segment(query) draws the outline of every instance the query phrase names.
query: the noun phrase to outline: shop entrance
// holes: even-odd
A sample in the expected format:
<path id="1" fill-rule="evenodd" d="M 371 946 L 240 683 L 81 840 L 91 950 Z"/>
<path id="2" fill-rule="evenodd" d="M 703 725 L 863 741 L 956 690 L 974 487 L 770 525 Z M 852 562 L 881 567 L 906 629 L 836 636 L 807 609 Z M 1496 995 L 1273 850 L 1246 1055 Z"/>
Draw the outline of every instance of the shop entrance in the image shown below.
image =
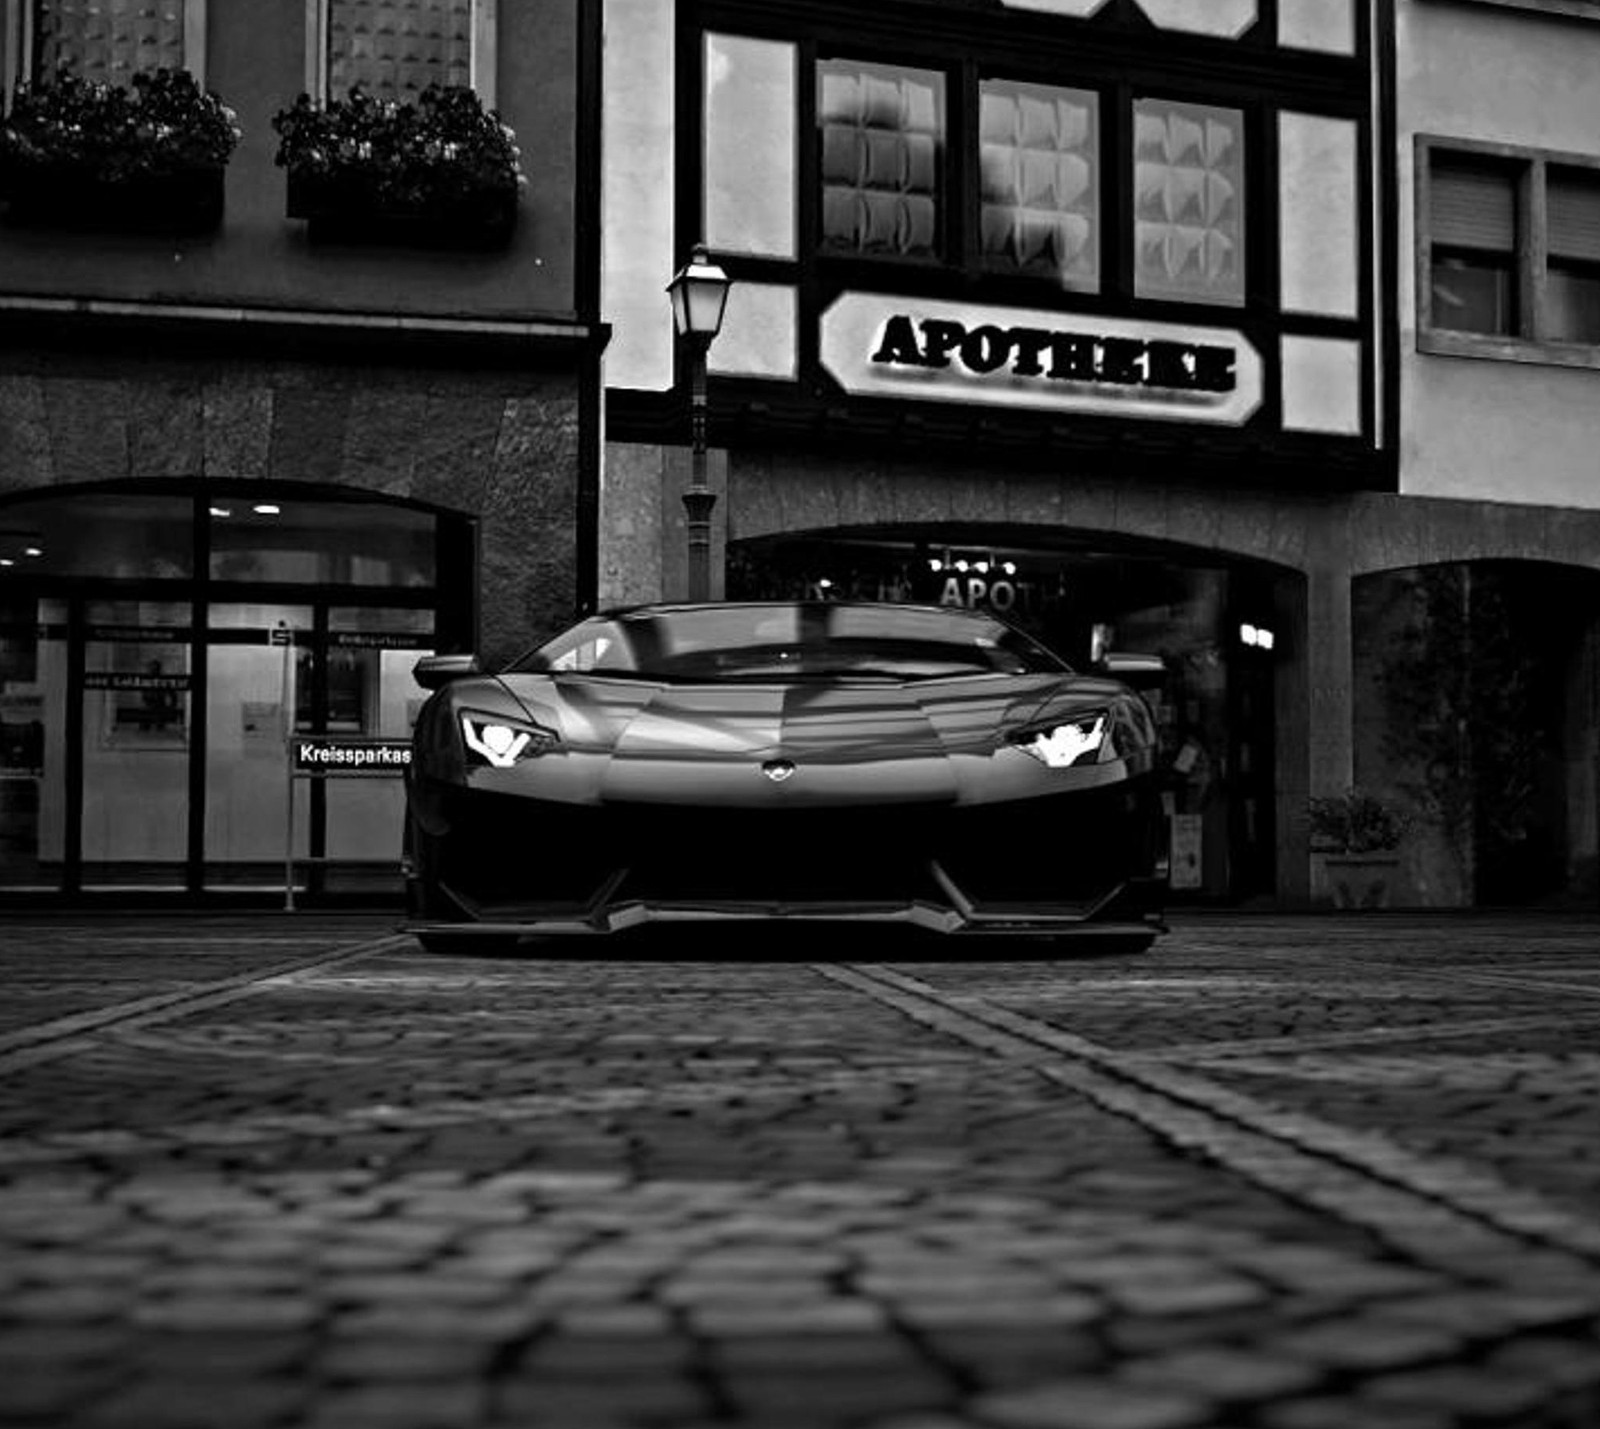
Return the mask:
<path id="1" fill-rule="evenodd" d="M 409 673 L 419 654 L 471 646 L 471 524 L 462 518 L 378 502 L 331 502 L 299 492 L 232 500 L 219 487 L 200 497 L 76 492 L 0 508 L 0 893 L 201 892 L 283 889 L 288 799 L 287 737 L 293 733 L 405 737 L 424 696 Z M 403 794 L 396 779 L 369 779 L 299 789 L 292 849 L 304 894 L 363 890 L 397 892 Z M 445 588 L 439 571 L 460 573 Z"/>
<path id="2" fill-rule="evenodd" d="M 1166 777 L 1175 901 L 1238 901 L 1275 894 L 1276 882 L 1274 695 L 1282 599 L 1274 572 L 1174 547 L 1040 530 L 927 527 L 758 538 L 730 544 L 727 589 L 729 598 L 847 598 L 921 602 L 991 609 L 1038 637 L 1078 669 L 1089 670 L 1112 652 L 1156 657 L 1155 670 L 1138 680 L 1160 728 Z"/>

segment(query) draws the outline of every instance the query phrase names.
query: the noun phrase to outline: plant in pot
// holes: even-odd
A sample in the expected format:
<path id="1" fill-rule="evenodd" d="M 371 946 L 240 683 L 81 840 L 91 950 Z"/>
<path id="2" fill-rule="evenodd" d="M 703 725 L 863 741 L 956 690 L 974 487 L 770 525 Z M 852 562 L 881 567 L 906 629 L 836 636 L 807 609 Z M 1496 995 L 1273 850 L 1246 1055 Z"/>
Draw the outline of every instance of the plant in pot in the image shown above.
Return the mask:
<path id="1" fill-rule="evenodd" d="M 1330 896 L 1335 907 L 1348 909 L 1387 907 L 1400 861 L 1399 850 L 1406 828 L 1406 818 L 1397 806 L 1369 792 L 1354 788 L 1338 795 L 1311 798 L 1308 805 L 1312 851 L 1318 867 L 1323 896 Z"/>
<path id="2" fill-rule="evenodd" d="M 222 215 L 224 170 L 242 134 L 236 114 L 216 93 L 203 89 L 187 69 L 162 69 L 134 74 L 128 87 L 86 79 L 66 69 L 49 79 L 18 84 L 0 131 L 0 195 L 7 201 L 9 221 L 69 227 L 195 234 L 215 228 Z"/>
<path id="3" fill-rule="evenodd" d="M 429 85 L 413 103 L 376 99 L 357 87 L 345 99 L 319 103 L 304 94 L 271 121 L 281 140 L 275 162 L 287 171 L 287 213 L 308 221 L 313 237 L 453 247 L 498 247 L 507 242 L 515 222 L 519 193 L 526 184 L 514 131 L 468 87 Z"/>

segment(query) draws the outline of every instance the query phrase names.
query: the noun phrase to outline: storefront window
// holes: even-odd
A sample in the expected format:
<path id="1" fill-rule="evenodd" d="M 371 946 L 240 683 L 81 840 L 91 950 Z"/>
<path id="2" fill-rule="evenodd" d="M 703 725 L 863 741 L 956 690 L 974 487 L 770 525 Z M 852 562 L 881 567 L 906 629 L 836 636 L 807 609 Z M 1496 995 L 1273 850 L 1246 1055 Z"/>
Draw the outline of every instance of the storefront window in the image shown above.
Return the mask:
<path id="1" fill-rule="evenodd" d="M 267 499 L 219 497 L 209 502 L 210 574 L 216 580 L 400 587 L 426 587 L 434 582 L 435 518 L 425 512 L 375 503 L 333 503 L 290 497 Z"/>
<path id="2" fill-rule="evenodd" d="M 193 503 L 188 497 L 80 492 L 65 500 L 60 495 L 0 506 L 0 579 L 38 577 L 182 578 L 193 574 Z"/>
<path id="3" fill-rule="evenodd" d="M 50 890 L 252 888 L 281 890 L 292 859 L 299 888 L 332 887 L 348 868 L 369 870 L 368 890 L 396 892 L 403 792 L 398 778 L 300 780 L 291 798 L 288 758 L 295 736 L 405 739 L 425 695 L 410 677 L 417 656 L 435 650 L 439 632 L 472 629 L 469 522 L 384 501 L 318 501 L 302 489 L 236 488 L 220 483 L 187 492 L 60 491 L 0 505 L 0 888 Z M 438 590 L 436 549 L 462 577 Z"/>

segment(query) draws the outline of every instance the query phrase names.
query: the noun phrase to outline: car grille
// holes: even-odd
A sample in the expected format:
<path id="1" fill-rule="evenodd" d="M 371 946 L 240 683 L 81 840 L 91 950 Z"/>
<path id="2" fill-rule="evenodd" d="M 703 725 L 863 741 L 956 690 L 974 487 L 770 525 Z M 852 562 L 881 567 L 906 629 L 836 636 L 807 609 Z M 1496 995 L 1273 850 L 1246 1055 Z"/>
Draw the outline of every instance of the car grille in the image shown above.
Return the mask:
<path id="1" fill-rule="evenodd" d="M 1086 907 L 1132 876 L 1151 873 L 1154 863 L 1154 800 L 1128 785 L 994 805 L 913 805 L 791 810 L 708 809 L 629 804 L 574 806 L 453 790 L 444 803 L 450 833 L 439 843 L 438 879 L 482 914 L 532 903 L 581 907 L 605 890 L 611 900 L 906 901 L 920 899 L 949 903 L 949 889 L 934 870 L 935 863 L 974 904 L 1030 902 Z"/>

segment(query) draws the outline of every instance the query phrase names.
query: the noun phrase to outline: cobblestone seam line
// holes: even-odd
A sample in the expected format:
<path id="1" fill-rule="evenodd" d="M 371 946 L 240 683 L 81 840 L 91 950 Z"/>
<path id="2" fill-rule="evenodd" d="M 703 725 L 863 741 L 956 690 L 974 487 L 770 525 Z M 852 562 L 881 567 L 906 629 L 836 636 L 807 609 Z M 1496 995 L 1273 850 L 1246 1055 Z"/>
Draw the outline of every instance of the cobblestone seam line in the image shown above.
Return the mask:
<path id="1" fill-rule="evenodd" d="M 412 944 L 408 935 L 390 935 L 313 958 L 303 958 L 200 985 L 129 1000 L 57 1018 L 0 1036 L 0 1072 L 7 1072 L 79 1051 L 84 1037 L 112 1026 L 137 1027 L 217 1006 L 254 993 L 261 985 L 280 977 L 328 968 Z"/>
<path id="2" fill-rule="evenodd" d="M 1374 1231 L 1417 1260 L 1458 1269 L 1464 1261 L 1491 1270 L 1496 1281 L 1527 1288 L 1564 1281 L 1584 1289 L 1557 1297 L 1551 1309 L 1556 1319 L 1600 1311 L 1591 1268 L 1582 1261 L 1600 1257 L 1600 1225 L 1581 1220 L 1470 1165 L 1416 1157 L 1379 1136 L 1336 1128 L 1300 1113 L 1284 1112 L 1191 1075 L 1151 1066 L 1039 1021 L 988 1004 L 981 998 L 948 994 L 882 965 L 817 965 L 818 973 L 890 1004 L 921 1023 L 997 1053 L 1030 1061 L 1037 1072 L 1187 1148 L 1198 1150 L 1260 1184 Z M 1557 1252 L 1540 1254 L 1526 1244 L 1531 1239 Z"/>
<path id="3" fill-rule="evenodd" d="M 1481 1038 L 1593 1026 L 1600 1022 L 1600 1015 L 1555 1014 L 1463 1020 L 1446 1024 L 1384 1026 L 1337 1032 L 1165 1044 L 1157 1051 L 1119 1053 L 1127 1062 L 1225 1061 L 1234 1057 L 1373 1047 L 1391 1043 L 1413 1044 L 1422 1039 L 1431 1044 L 1462 1038 Z"/>
<path id="4" fill-rule="evenodd" d="M 1318 972 L 1323 975 L 1342 968 L 1369 978 L 1377 972 L 1393 977 L 1451 984 L 1474 983 L 1492 987 L 1509 987 L 1525 992 L 1600 999 L 1600 982 L 1572 982 L 1558 981 L 1522 974 L 1463 969 L 1453 965 L 1448 970 L 1409 965 L 1401 967 L 1389 962 L 1338 955 L 1318 956 Z M 1252 948 L 1230 949 L 1231 956 L 1278 964 L 1292 961 L 1295 955 Z"/>

